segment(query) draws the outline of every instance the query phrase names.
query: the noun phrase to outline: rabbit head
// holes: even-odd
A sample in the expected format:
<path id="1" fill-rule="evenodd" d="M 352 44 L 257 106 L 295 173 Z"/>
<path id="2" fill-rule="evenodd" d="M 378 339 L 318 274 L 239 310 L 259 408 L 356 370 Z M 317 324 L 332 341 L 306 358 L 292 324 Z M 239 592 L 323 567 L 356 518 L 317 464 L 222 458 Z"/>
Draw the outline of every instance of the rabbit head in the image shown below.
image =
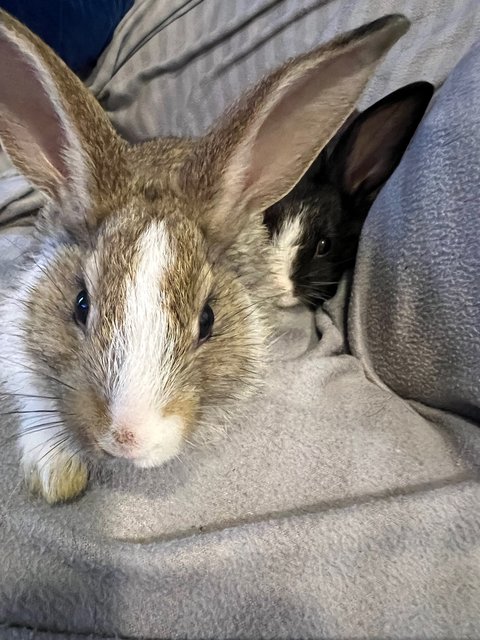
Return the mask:
<path id="1" fill-rule="evenodd" d="M 415 82 L 394 91 L 359 114 L 352 115 L 344 127 L 329 143 L 292 191 L 279 202 L 266 210 L 264 218 L 273 244 L 273 271 L 281 294 L 277 302 L 282 306 L 292 306 L 301 302 L 314 309 L 334 294 L 344 271 L 354 266 L 357 248 L 363 223 L 376 196 L 398 165 L 427 108 L 435 89 L 429 82 Z"/>

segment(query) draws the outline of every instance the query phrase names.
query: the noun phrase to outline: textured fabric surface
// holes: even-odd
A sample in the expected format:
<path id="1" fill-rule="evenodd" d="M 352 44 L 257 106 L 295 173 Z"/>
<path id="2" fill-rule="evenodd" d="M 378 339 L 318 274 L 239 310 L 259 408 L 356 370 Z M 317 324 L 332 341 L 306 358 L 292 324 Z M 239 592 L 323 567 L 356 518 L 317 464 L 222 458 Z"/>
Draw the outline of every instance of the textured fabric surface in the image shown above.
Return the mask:
<path id="1" fill-rule="evenodd" d="M 471 56 L 462 62 L 437 95 L 428 118 L 421 125 L 398 170 L 373 206 L 364 229 L 357 264 L 351 320 L 351 341 L 353 352 L 364 360 L 367 367 L 400 395 L 457 413 L 480 422 L 480 201 L 476 186 L 480 184 L 479 132 L 480 128 L 480 85 L 475 79 L 480 78 L 480 43 Z"/>
<path id="2" fill-rule="evenodd" d="M 142 0 L 126 17 L 88 82 L 117 126 L 129 139 L 140 140 L 164 134 L 181 135 L 202 133 L 246 87 L 291 56 L 301 53 L 339 34 L 388 13 L 404 13 L 412 22 L 412 28 L 390 52 L 364 94 L 360 107 L 364 108 L 386 94 L 413 80 L 428 80 L 438 86 L 480 34 L 480 15 L 478 0 L 383 0 L 379 2 L 364 0 L 232 0 Z"/>
<path id="3" fill-rule="evenodd" d="M 16 170 L 12 165 L 0 146 L 0 233 L 8 228 L 15 226 L 23 226 L 28 225 L 30 228 L 32 224 L 32 217 L 35 213 L 42 205 L 44 200 L 42 195 L 31 186 Z M 7 229 L 6 233 L 11 232 Z"/>
<path id="4" fill-rule="evenodd" d="M 287 312 L 264 391 L 225 434 L 212 435 L 212 443 L 186 449 L 182 457 L 161 469 L 140 471 L 118 464 L 101 468 L 86 495 L 73 504 L 51 508 L 24 495 L 12 436 L 15 419 L 3 417 L 0 457 L 0 637 L 9 640 L 46 640 L 125 637 L 134 638 L 478 638 L 480 623 L 480 492 L 477 463 L 480 458 L 480 433 L 472 421 L 404 399 L 378 380 L 364 350 L 359 359 L 347 353 L 344 329 L 346 281 L 333 302 L 315 318 L 303 309 Z M 445 85 L 418 136 L 457 114 L 454 96 L 463 95 L 462 118 L 454 126 L 459 140 L 480 134 L 475 128 L 478 87 L 478 48 Z M 458 146 L 455 165 L 444 162 L 448 138 L 440 136 L 434 152 L 419 142 L 414 167 L 425 165 L 426 183 L 452 172 L 469 175 L 471 158 Z M 17 259 L 29 238 L 11 225 L 0 236 L 1 259 L 0 286 L 14 282 Z M 369 234 L 375 239 L 379 223 L 367 231 L 354 290 L 357 303 L 382 276 L 392 282 L 390 271 L 369 272 Z M 368 304 L 350 326 L 350 340 L 370 349 L 372 332 L 383 332 L 386 320 L 373 310 L 371 327 Z M 419 203 L 401 164 L 403 215 L 411 203 L 427 216 L 438 201 L 428 189 Z M 445 19 L 446 3 L 436 3 L 449 33 L 456 30 L 453 18 L 464 14 L 474 24 L 473 3 L 458 3 Z M 123 25 L 104 59 L 133 50 Z M 397 195 L 396 179 L 386 189 L 374 216 L 389 215 L 388 202 Z M 429 64 L 438 65 L 449 47 L 436 51 L 426 33 L 419 46 L 430 51 Z M 209 27 L 218 32 L 231 16 L 221 15 L 220 3 L 203 2 L 203 9 L 216 5 L 220 15 Z M 270 41 L 282 60 L 295 51 L 280 38 Z M 478 180 L 468 180 L 469 201 L 478 201 Z M 178 116 L 188 130 L 189 109 L 180 102 Z M 453 209 L 459 202 L 450 189 L 444 191 Z M 463 358 L 458 348 L 452 351 L 452 367 Z M 172 35 L 170 47 L 181 46 L 186 39 Z M 261 16 L 244 31 L 253 37 Z M 463 94 L 465 83 L 477 98 L 475 102 Z M 371 3 L 358 3 L 368 20 Z M 286 2 L 281 4 L 295 13 L 300 4 Z M 462 51 L 467 37 L 465 28 L 457 46 Z M 426 225 L 421 231 L 444 244 Z M 199 112 L 193 115 L 200 129 L 205 124 Z M 188 86 L 185 75 L 175 77 L 180 86 Z M 425 251 L 423 244 L 412 242 L 412 250 Z M 131 88 L 141 98 L 137 78 Z M 364 337 L 364 324 L 370 327 L 369 342 Z M 385 92 L 398 85 L 393 77 Z M 317 341 L 314 320 L 323 337 Z M 137 28 L 146 28 L 140 15 Z M 152 4 L 140 3 L 140 12 Z"/>

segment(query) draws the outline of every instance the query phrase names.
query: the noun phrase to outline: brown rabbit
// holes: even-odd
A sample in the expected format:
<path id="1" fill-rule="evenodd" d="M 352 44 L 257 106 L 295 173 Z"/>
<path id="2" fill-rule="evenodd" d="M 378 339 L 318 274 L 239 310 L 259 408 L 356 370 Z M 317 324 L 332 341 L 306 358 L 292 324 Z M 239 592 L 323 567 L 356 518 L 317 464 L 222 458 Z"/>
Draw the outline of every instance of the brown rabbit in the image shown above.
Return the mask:
<path id="1" fill-rule="evenodd" d="M 21 458 L 30 487 L 51 503 L 76 497 L 87 485 L 88 461 L 102 454 L 129 459 L 139 467 L 158 465 L 177 454 L 183 442 L 197 425 L 209 422 L 257 386 L 265 358 L 265 344 L 268 334 L 269 250 L 261 213 L 293 188 L 320 151 L 353 110 L 356 101 L 382 55 L 409 27 L 403 16 L 387 16 L 293 60 L 268 76 L 237 104 L 208 135 L 198 140 L 166 139 L 130 146 L 116 134 L 97 101 L 44 43 L 2 11 L 0 19 L 0 139 L 14 163 L 49 199 L 39 218 L 34 251 L 3 310 L 3 351 L 6 392 L 19 404 Z"/>

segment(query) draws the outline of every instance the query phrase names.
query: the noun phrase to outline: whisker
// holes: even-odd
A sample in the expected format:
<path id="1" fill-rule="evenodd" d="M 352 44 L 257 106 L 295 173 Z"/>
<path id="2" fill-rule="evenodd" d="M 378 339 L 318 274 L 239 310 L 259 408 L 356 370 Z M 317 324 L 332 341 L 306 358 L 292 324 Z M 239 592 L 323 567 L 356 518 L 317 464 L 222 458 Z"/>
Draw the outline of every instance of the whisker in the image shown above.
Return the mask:
<path id="1" fill-rule="evenodd" d="M 8 416 L 12 415 L 35 414 L 58 414 L 58 411 L 54 409 L 33 409 L 31 410 L 13 410 L 5 412 L 0 412 L 0 417 Z M 69 415 L 74 415 L 72 414 L 66 414 Z"/>
<path id="2" fill-rule="evenodd" d="M 330 281 L 313 281 L 308 278 L 308 277 L 304 277 L 306 278 L 300 280 L 301 283 L 304 283 L 308 285 L 317 286 L 323 286 L 336 285 L 340 283 L 340 280 Z"/>
<path id="3" fill-rule="evenodd" d="M 343 264 L 347 262 L 354 262 L 356 257 L 356 254 L 352 256 L 343 260 L 331 262 L 333 263 L 330 264 L 335 265 L 339 265 Z"/>
<path id="4" fill-rule="evenodd" d="M 64 425 L 64 420 L 60 420 L 56 422 L 50 422 L 32 426 L 18 431 L 5 438 L 1 440 L 2 445 L 7 444 L 12 441 L 20 439 L 24 435 L 26 435 L 50 430 L 58 427 Z M 54 434 L 53 437 L 57 437 L 58 434 Z"/>
<path id="5" fill-rule="evenodd" d="M 29 394 L 19 393 L 0 393 L 0 400 L 3 396 L 6 400 L 12 397 L 17 397 L 33 399 L 44 399 L 60 401 L 60 398 L 53 396 L 46 396 Z"/>
<path id="6" fill-rule="evenodd" d="M 58 450 L 60 446 L 61 448 L 71 437 L 70 433 L 57 442 L 46 452 L 39 458 L 38 464 L 43 462 L 43 466 L 49 463 L 51 459 Z"/>
<path id="7" fill-rule="evenodd" d="M 85 449 L 84 447 L 77 447 L 69 457 L 66 462 L 65 464 L 68 465 L 74 457 L 83 453 Z"/>
<path id="8" fill-rule="evenodd" d="M 73 391 L 79 391 L 67 383 L 56 377 L 52 375 L 45 372 L 40 372 L 36 369 L 27 365 L 24 363 L 20 363 L 12 359 L 8 359 L 7 362 L 9 362 L 30 371 L 38 376 L 45 377 L 50 380 L 59 384 L 60 384 Z"/>

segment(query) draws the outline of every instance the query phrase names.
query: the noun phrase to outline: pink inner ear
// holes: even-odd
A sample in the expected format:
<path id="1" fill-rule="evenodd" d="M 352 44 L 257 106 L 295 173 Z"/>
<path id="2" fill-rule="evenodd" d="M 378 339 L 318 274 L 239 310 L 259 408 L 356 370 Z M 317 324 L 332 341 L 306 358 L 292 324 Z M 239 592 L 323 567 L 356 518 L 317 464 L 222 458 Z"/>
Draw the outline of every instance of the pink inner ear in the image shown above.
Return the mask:
<path id="1" fill-rule="evenodd" d="M 41 77 L 41 71 L 35 68 L 30 53 L 22 53 L 18 46 L 0 33 L 0 108 L 6 111 L 22 127 L 16 127 L 15 135 L 17 139 L 19 148 L 28 153 L 30 147 L 32 154 L 41 151 L 54 168 L 64 177 L 68 177 L 68 170 L 61 151 L 66 148 L 66 137 L 61 121 L 59 112 L 62 108 L 60 104 L 56 104 L 55 99 L 47 94 L 47 89 Z M 24 131 L 24 140 L 18 140 L 22 130 Z M 28 158 L 24 158 L 22 164 L 28 165 Z"/>
<path id="2" fill-rule="evenodd" d="M 294 82 L 260 128 L 254 147 L 248 182 L 253 183 L 263 176 L 268 183 L 272 181 L 271 171 L 274 170 L 280 180 L 284 179 L 285 172 L 301 171 L 308 166 L 303 156 L 311 156 L 310 147 L 318 147 L 319 139 L 323 138 L 320 144 L 325 145 L 335 132 L 335 127 L 329 128 L 328 124 L 329 116 L 324 112 L 325 106 L 318 104 L 321 94 L 334 84 L 336 79 L 329 72 L 329 64 L 325 63 L 320 72 L 316 67 Z"/>
<path id="3" fill-rule="evenodd" d="M 245 181 L 246 189 L 246 200 L 250 200 L 259 210 L 265 208 L 285 195 L 298 181 L 308 168 L 322 148 L 330 141 L 354 108 L 354 102 L 369 76 L 368 67 L 364 62 L 360 52 L 347 51 L 334 55 L 332 59 L 325 58 L 309 70 L 299 70 L 299 77 L 277 89 L 280 99 L 270 111 L 259 129 L 252 144 L 248 170 Z"/>

